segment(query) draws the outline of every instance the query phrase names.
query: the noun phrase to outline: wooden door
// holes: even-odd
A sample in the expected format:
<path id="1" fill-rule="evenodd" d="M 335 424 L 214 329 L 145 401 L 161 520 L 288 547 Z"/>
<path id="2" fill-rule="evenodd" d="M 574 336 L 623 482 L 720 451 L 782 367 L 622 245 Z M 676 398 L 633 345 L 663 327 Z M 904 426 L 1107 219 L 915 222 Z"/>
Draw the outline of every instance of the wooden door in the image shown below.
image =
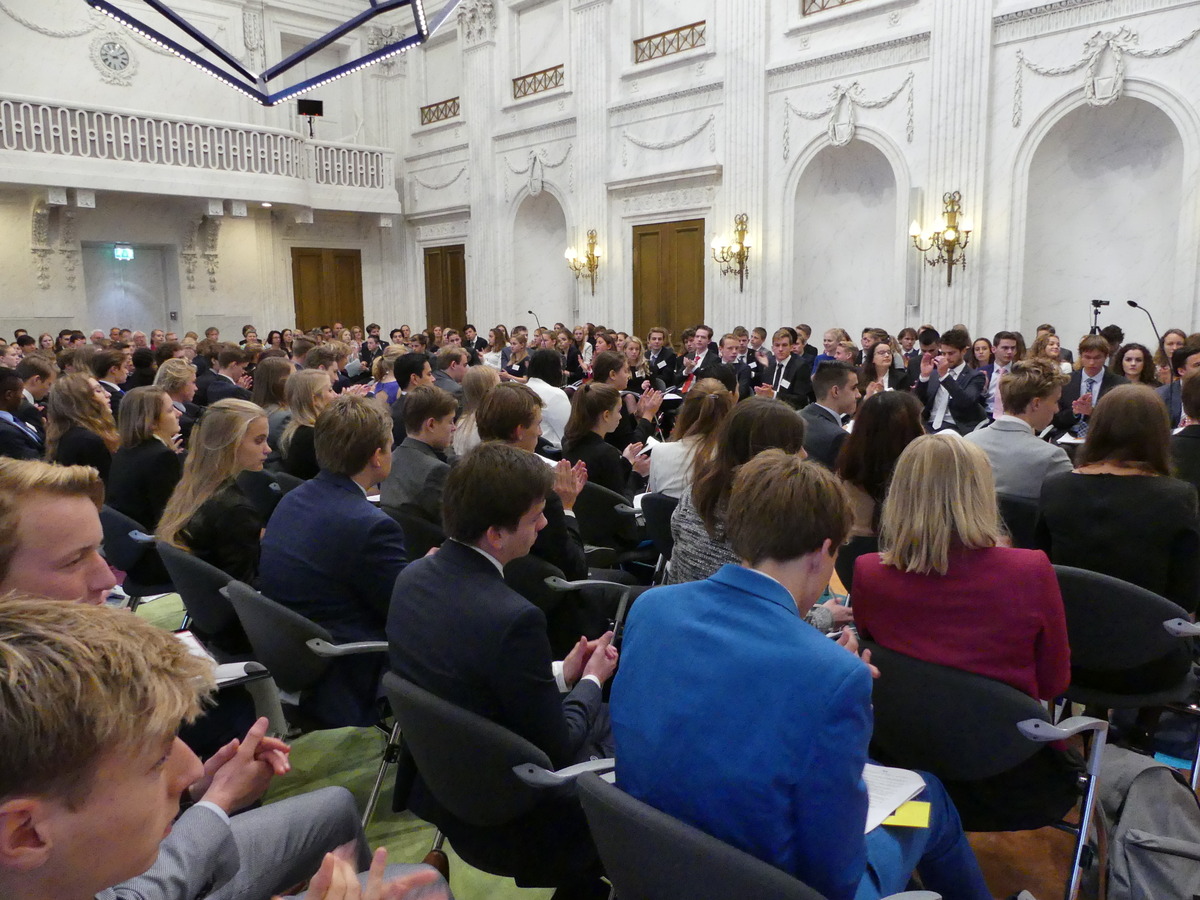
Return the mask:
<path id="1" fill-rule="evenodd" d="M 644 338 L 650 327 L 663 326 L 670 330 L 672 343 L 676 343 L 682 330 L 704 321 L 705 223 L 703 219 L 637 226 L 633 229 L 634 333 Z"/>
<path id="2" fill-rule="evenodd" d="M 292 247 L 293 288 L 296 323 L 303 330 L 329 325 L 339 320 L 347 327 L 364 324 L 363 311 L 361 254 L 358 250 Z"/>
<path id="3" fill-rule="evenodd" d="M 465 245 L 458 244 L 424 249 L 425 290 L 428 328 L 439 325 L 461 330 L 466 323 Z"/>

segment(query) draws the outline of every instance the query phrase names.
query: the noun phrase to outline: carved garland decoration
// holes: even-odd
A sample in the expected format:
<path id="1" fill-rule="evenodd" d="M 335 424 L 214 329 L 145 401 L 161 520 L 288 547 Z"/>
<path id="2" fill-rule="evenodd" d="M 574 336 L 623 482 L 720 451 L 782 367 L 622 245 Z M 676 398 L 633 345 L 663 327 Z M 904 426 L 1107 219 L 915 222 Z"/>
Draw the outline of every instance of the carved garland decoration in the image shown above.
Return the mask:
<path id="1" fill-rule="evenodd" d="M 1023 113 L 1023 73 L 1025 69 L 1042 76 L 1057 77 L 1085 70 L 1084 98 L 1088 105 L 1098 107 L 1110 105 L 1122 96 L 1125 73 L 1125 55 L 1140 58 L 1161 58 L 1181 49 L 1200 35 L 1200 27 L 1171 45 L 1149 50 L 1138 48 L 1139 35 L 1123 24 L 1117 32 L 1098 31 L 1085 42 L 1083 56 L 1074 63 L 1058 67 L 1046 67 L 1030 62 L 1019 48 L 1016 52 L 1017 66 L 1015 75 L 1012 126 L 1017 127 L 1021 124 Z"/>
<path id="2" fill-rule="evenodd" d="M 637 138 L 626 131 L 622 132 L 622 149 L 621 162 L 623 167 L 628 164 L 628 143 L 643 149 L 658 151 L 666 150 L 681 146 L 695 138 L 711 125 L 715 124 L 715 116 L 710 114 L 708 118 L 692 131 L 678 138 L 659 142 L 653 142 Z M 715 151 L 716 136 L 714 127 L 709 136 L 709 151 Z"/>
<path id="3" fill-rule="evenodd" d="M 50 210 L 43 202 L 39 201 L 33 206 L 31 213 L 31 249 L 37 274 L 37 282 L 40 289 L 48 290 L 50 286 L 50 276 L 49 259 L 53 252 L 50 242 L 49 232 L 50 224 Z"/>
<path id="4" fill-rule="evenodd" d="M 574 146 L 568 145 L 561 158 L 556 162 L 549 162 L 546 149 L 530 150 L 527 157 L 528 163 L 524 168 L 518 169 L 505 157 L 505 162 L 507 170 L 504 175 L 504 198 L 506 203 L 510 198 L 508 176 L 509 172 L 515 175 L 527 175 L 527 184 L 531 195 L 536 196 L 540 193 L 544 185 L 544 169 L 553 169 L 561 167 L 565 163 Z M 568 184 L 568 189 L 573 192 L 574 186 L 574 169 L 573 164 L 569 171 Z"/>
<path id="5" fill-rule="evenodd" d="M 472 44 L 490 39 L 494 33 L 496 25 L 496 17 L 494 0 L 463 0 L 458 10 L 458 21 L 463 30 L 464 37 L 467 43 Z"/>
<path id="6" fill-rule="evenodd" d="M 785 98 L 783 145 L 783 157 L 786 161 L 790 155 L 790 121 L 793 114 L 805 120 L 814 121 L 828 117 L 826 129 L 830 142 L 837 147 L 845 147 L 855 137 L 857 109 L 881 109 L 892 103 L 907 87 L 906 112 L 906 141 L 912 143 L 914 136 L 914 101 L 913 88 L 914 74 L 910 71 L 900 85 L 888 96 L 873 100 L 864 99 L 861 85 L 856 81 L 844 87 L 840 84 L 834 84 L 829 93 L 829 103 L 823 110 L 809 111 L 797 109 Z"/>
<path id="7" fill-rule="evenodd" d="M 414 182 L 422 187 L 432 191 L 442 190 L 451 186 L 466 172 L 467 166 L 462 166 L 457 173 L 448 180 L 438 183 L 428 183 L 415 174 L 411 176 Z"/>
<path id="8" fill-rule="evenodd" d="M 58 252 L 63 258 L 64 268 L 68 288 L 73 291 L 77 289 L 77 266 L 80 252 L 76 237 L 76 214 L 74 210 L 68 209 L 61 209 L 59 216 L 60 230 Z"/>
<path id="9" fill-rule="evenodd" d="M 209 278 L 209 289 L 215 292 L 217 285 L 216 275 L 219 268 L 218 243 L 221 219 L 205 215 L 199 219 L 185 231 L 180 254 L 184 262 L 185 275 L 188 289 L 193 291 L 196 287 L 196 273 L 199 262 L 203 259 Z"/>

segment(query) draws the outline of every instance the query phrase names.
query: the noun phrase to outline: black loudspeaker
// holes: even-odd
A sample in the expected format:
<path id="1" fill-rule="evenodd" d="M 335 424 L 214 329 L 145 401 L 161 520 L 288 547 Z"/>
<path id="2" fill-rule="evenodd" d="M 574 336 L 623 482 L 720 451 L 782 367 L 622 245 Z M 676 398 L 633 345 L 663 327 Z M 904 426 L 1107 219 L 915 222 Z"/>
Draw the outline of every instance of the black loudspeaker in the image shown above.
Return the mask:
<path id="1" fill-rule="evenodd" d="M 299 99 L 297 102 L 298 115 L 304 116 L 323 117 L 323 101 L 308 99 Z"/>

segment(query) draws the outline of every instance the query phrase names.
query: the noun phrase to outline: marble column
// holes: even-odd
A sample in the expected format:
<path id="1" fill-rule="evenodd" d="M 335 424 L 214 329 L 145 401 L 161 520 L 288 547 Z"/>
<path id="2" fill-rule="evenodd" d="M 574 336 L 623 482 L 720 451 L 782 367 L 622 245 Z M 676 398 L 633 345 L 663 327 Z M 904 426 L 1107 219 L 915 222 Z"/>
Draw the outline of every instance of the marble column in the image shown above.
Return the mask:
<path id="1" fill-rule="evenodd" d="M 500 291 L 499 236 L 494 225 L 501 218 L 496 189 L 499 159 L 494 152 L 492 139 L 493 119 L 500 106 L 496 83 L 496 11 L 492 0 L 464 0 L 458 14 L 464 68 L 461 95 L 469 147 L 470 201 L 471 217 L 466 245 L 467 318 L 485 329 L 489 322 L 507 321 L 511 317 Z"/>
<path id="2" fill-rule="evenodd" d="M 767 298 L 765 290 L 767 269 L 777 268 L 781 247 L 778 235 L 768 230 L 765 183 L 766 171 L 767 100 L 766 85 L 768 16 L 760 0 L 723 0 L 715 6 L 714 39 L 719 43 L 725 66 L 724 105 L 721 112 L 722 186 L 713 208 L 713 218 L 707 223 L 709 240 L 717 236 L 732 237 L 735 216 L 744 213 L 748 216 L 748 238 L 752 247 L 748 263 L 750 273 L 741 292 L 737 276 L 722 276 L 715 263 L 707 262 L 707 278 L 713 280 L 705 319 L 721 332 L 739 323 L 751 328 L 761 320 L 774 324 L 792 321 L 792 313 L 780 297 Z"/>
<path id="3" fill-rule="evenodd" d="M 956 267 L 951 285 L 947 287 L 945 266 L 922 267 L 920 290 L 920 318 L 943 330 L 961 321 L 973 329 L 978 327 L 984 271 L 981 247 L 987 239 L 984 196 L 992 29 L 991 4 L 958 0 L 933 0 L 930 51 L 930 89 L 937 117 L 929 122 L 930 151 L 921 221 L 928 229 L 941 213 L 943 193 L 957 191 L 961 193 L 963 214 L 973 221 L 976 231 L 967 250 L 966 268 Z"/>
<path id="4" fill-rule="evenodd" d="M 570 34 L 571 47 L 568 77 L 577 121 L 572 153 L 575 169 L 576 221 L 567 223 L 568 236 L 582 253 L 586 242 L 587 230 L 596 228 L 602 255 L 594 298 L 588 279 L 577 279 L 572 321 L 631 322 L 631 311 L 615 309 L 621 295 L 618 279 L 628 277 L 628 273 L 615 270 L 614 263 L 620 258 L 614 251 L 621 237 L 612 230 L 620 226 L 607 217 L 607 115 L 610 62 L 607 43 L 603 37 L 609 33 L 611 0 L 573 0 Z"/>

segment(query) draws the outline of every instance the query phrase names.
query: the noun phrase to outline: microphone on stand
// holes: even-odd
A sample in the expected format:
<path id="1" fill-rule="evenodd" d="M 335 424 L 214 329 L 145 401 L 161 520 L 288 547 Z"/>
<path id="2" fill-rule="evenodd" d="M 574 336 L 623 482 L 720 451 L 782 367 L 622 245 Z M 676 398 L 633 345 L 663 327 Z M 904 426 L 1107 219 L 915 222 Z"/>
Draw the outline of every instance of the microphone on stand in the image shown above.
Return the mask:
<path id="1" fill-rule="evenodd" d="M 538 327 L 538 329 L 542 327 L 539 319 L 536 313 L 531 309 L 526 312 L 533 316 Z"/>
<path id="2" fill-rule="evenodd" d="M 1158 325 L 1154 324 L 1154 318 L 1146 307 L 1139 305 L 1137 300 L 1126 300 L 1127 304 L 1136 310 L 1140 310 L 1146 314 L 1146 318 L 1150 320 L 1150 325 L 1154 332 L 1154 337 L 1158 342 L 1159 349 L 1163 348 L 1163 338 L 1158 333 Z M 1175 372 L 1171 372 L 1173 378 Z"/>

